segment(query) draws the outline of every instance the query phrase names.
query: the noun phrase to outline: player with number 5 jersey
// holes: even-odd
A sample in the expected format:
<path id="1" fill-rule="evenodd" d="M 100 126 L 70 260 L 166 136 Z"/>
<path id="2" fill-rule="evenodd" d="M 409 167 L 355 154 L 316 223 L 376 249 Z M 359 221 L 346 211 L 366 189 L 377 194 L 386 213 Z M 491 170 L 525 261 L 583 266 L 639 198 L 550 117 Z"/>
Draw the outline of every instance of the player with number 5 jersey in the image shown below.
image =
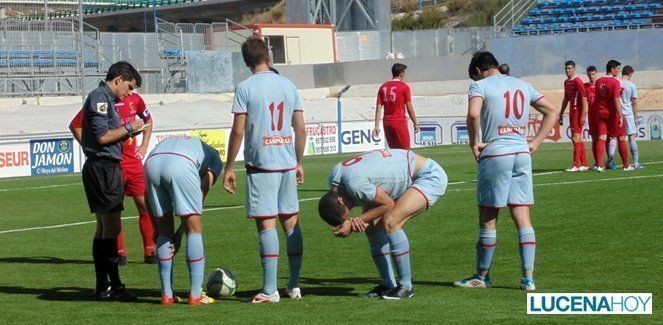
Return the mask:
<path id="1" fill-rule="evenodd" d="M 489 272 L 496 243 L 496 222 L 500 209 L 508 206 L 512 217 L 519 231 L 522 277 L 519 288 L 529 291 L 535 290 L 533 275 L 536 243 L 534 231 L 530 219 L 529 207 L 534 203 L 533 193 L 531 156 L 553 127 L 560 112 L 527 82 L 501 74 L 497 68 L 499 64 L 491 52 L 478 52 L 473 56 L 469 68 L 469 75 L 475 82 L 470 85 L 467 124 L 471 149 L 478 163 L 477 188 L 477 197 L 479 208 L 480 229 L 476 249 L 476 273 L 471 277 L 455 282 L 454 286 L 464 288 L 483 288 L 490 287 L 491 283 Z M 527 140 L 530 104 L 544 116 L 539 129 L 531 140 Z M 479 128 L 482 133 L 479 141 Z"/>
<path id="2" fill-rule="evenodd" d="M 243 59 L 254 75 L 237 85 L 232 110 L 234 117 L 233 125 L 229 141 L 229 151 L 224 173 L 224 189 L 233 194 L 236 187 L 236 179 L 233 166 L 244 136 L 244 157 L 247 174 L 246 198 L 247 216 L 256 220 L 260 241 L 260 254 L 263 270 L 263 289 L 247 301 L 253 303 L 279 302 L 280 296 L 277 290 L 277 269 L 279 253 L 279 241 L 276 229 L 277 217 L 285 231 L 290 272 L 290 278 L 285 292 L 290 298 L 297 299 L 301 298 L 299 279 L 302 262 L 303 241 L 298 222 L 299 207 L 298 203 L 297 186 L 303 182 L 303 172 L 302 161 L 306 138 L 306 134 L 301 99 L 295 86 L 290 80 L 269 70 L 269 53 L 266 43 L 260 37 L 251 37 L 242 44 Z"/>

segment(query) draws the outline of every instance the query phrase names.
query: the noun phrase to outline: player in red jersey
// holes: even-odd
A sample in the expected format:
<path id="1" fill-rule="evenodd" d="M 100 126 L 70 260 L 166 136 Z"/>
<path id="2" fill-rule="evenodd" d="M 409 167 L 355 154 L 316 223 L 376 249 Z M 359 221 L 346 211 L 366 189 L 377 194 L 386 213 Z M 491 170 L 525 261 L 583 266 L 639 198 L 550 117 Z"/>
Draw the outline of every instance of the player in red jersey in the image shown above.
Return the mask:
<path id="1" fill-rule="evenodd" d="M 139 117 L 148 125 L 143 132 L 141 145 L 137 146 L 137 140 L 133 137 L 128 138 L 123 142 L 121 166 L 124 180 L 124 194 L 133 198 L 139 213 L 139 226 L 143 241 L 144 251 L 144 262 L 150 264 L 156 264 L 157 260 L 155 252 L 154 233 L 153 226 L 145 200 L 145 182 L 144 178 L 142 160 L 146 155 L 152 130 L 151 116 L 142 98 L 136 93 L 131 93 L 115 104 L 123 125 Z M 79 111 L 70 123 L 69 128 L 76 139 L 80 142 L 82 131 L 82 111 Z M 124 249 L 123 232 L 118 237 L 118 252 L 123 260 L 119 264 L 126 264 L 126 253 Z"/>
<path id="2" fill-rule="evenodd" d="M 623 117 L 621 111 L 621 82 L 617 77 L 621 70 L 621 63 L 615 60 L 610 60 L 606 65 L 606 75 L 597 80 L 595 86 L 595 99 L 593 106 L 597 116 L 596 131 L 598 138 L 595 148 L 596 170 L 601 172 L 604 170 L 601 165 L 608 135 L 612 137 L 619 137 L 623 132 L 625 135 L 625 127 Z M 628 168 L 627 148 L 622 149 L 621 144 L 619 151 L 623 162 L 624 168 Z"/>
<path id="3" fill-rule="evenodd" d="M 592 153 L 596 162 L 597 160 L 596 153 L 596 149 L 595 147 L 598 139 L 598 135 L 596 133 L 596 125 L 598 117 L 594 108 L 593 103 L 595 99 L 595 83 L 598 78 L 597 70 L 595 66 L 589 66 L 586 71 L 589 82 L 584 84 L 585 90 L 587 97 L 589 111 L 588 112 L 588 119 L 589 129 L 590 135 L 592 139 Z M 591 169 L 596 169 L 596 165 Z"/>
<path id="4" fill-rule="evenodd" d="M 410 87 L 403 81 L 407 67 L 403 64 L 397 63 L 392 66 L 392 73 L 393 79 L 381 85 L 377 97 L 375 120 L 375 124 L 373 132 L 373 137 L 378 137 L 380 133 L 380 121 L 382 113 L 382 108 L 384 105 L 384 115 L 383 122 L 385 137 L 387 141 L 389 148 L 396 149 L 410 149 L 410 138 L 405 109 L 407 106 L 407 112 L 414 125 L 414 129 L 415 133 L 419 132 L 419 128 L 413 107 L 411 101 L 411 96 Z"/>
<path id="5" fill-rule="evenodd" d="M 567 105 L 570 105 L 569 116 L 570 126 L 572 134 L 572 140 L 574 148 L 573 153 L 573 166 L 565 171 L 569 172 L 584 171 L 588 170 L 587 164 L 586 151 L 582 135 L 587 115 L 588 105 L 583 81 L 576 73 L 576 65 L 574 61 L 567 61 L 565 64 L 565 70 L 567 78 L 564 83 L 564 98 L 562 104 L 559 120 L 559 124 L 563 126 L 563 115 Z"/>

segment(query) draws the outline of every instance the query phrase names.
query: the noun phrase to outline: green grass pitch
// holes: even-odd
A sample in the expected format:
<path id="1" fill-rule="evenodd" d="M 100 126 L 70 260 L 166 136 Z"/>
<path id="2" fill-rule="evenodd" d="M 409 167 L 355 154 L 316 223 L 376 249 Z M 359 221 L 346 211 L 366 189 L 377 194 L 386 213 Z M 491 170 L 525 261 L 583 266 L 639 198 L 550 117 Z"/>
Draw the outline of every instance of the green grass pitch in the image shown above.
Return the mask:
<path id="1" fill-rule="evenodd" d="M 373 287 L 378 281 L 365 236 L 358 233 L 344 239 L 335 238 L 317 215 L 317 199 L 327 188 L 327 175 L 332 165 L 354 154 L 310 157 L 305 158 L 305 184 L 300 187 L 301 219 L 305 245 L 301 288 L 306 296 L 300 301 L 283 300 L 277 305 L 250 305 L 241 303 L 237 297 L 222 300 L 213 305 L 194 308 L 182 304 L 165 309 L 159 305 L 160 285 L 156 266 L 142 264 L 141 242 L 136 218 L 123 220 L 129 263 L 120 270 L 127 287 L 141 298 L 135 303 L 99 302 L 90 298 L 94 282 L 91 246 L 94 222 L 54 228 L 7 232 L 13 230 L 94 221 L 88 211 L 79 175 L 26 178 L 0 180 L 0 323 L 171 323 L 182 321 L 248 323 L 355 323 L 526 322 L 597 321 L 662 323 L 663 268 L 663 142 L 642 141 L 639 149 L 646 169 L 632 172 L 619 170 L 602 173 L 590 172 L 574 174 L 559 172 L 571 164 L 571 144 L 544 144 L 534 156 L 535 207 L 531 210 L 538 243 L 535 276 L 539 292 L 602 292 L 653 293 L 653 315 L 633 316 L 527 316 L 526 311 L 526 293 L 516 289 L 520 278 L 517 233 L 507 211 L 503 211 L 498 224 L 498 244 L 491 272 L 495 288 L 487 290 L 465 290 L 453 288 L 451 282 L 472 275 L 477 227 L 477 214 L 474 184 L 476 165 L 466 145 L 421 149 L 416 152 L 439 161 L 447 173 L 451 184 L 446 195 L 431 209 L 410 221 L 405 228 L 411 242 L 415 297 L 402 301 L 363 300 L 356 296 Z M 243 176 L 240 172 L 240 187 L 237 195 L 228 195 L 218 183 L 207 198 L 203 220 L 207 272 L 215 267 L 231 268 L 239 278 L 238 297 L 248 297 L 261 287 L 261 271 L 254 221 L 245 218 Z M 181 252 L 175 259 L 175 287 L 180 296 L 188 297 L 188 274 L 184 257 Z M 279 288 L 285 287 L 288 273 L 284 239 L 281 232 L 281 255 L 279 269 Z M 125 217 L 136 216 L 134 204 L 127 198 Z"/>

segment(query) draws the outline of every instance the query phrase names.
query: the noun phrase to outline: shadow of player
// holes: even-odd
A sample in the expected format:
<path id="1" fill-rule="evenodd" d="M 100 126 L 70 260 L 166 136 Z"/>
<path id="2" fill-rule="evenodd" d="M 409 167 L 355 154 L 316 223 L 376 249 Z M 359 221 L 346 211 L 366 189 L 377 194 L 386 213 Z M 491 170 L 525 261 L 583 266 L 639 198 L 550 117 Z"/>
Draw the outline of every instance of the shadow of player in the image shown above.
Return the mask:
<path id="1" fill-rule="evenodd" d="M 51 301 L 97 301 L 106 303 L 114 301 L 107 299 L 101 299 L 93 296 L 93 290 L 89 288 L 71 287 L 60 287 L 44 289 L 36 288 L 30 288 L 15 286 L 0 286 L 0 293 L 5 294 L 36 295 L 37 299 Z M 160 304 L 160 299 L 161 291 L 153 289 L 130 289 L 131 292 L 139 298 L 131 303 Z"/>
<path id="2" fill-rule="evenodd" d="M 93 264 L 93 260 L 80 260 L 64 259 L 56 257 L 44 256 L 34 256 L 32 257 L 10 257 L 0 258 L 0 263 L 10 263 L 33 264 L 88 264 Z"/>

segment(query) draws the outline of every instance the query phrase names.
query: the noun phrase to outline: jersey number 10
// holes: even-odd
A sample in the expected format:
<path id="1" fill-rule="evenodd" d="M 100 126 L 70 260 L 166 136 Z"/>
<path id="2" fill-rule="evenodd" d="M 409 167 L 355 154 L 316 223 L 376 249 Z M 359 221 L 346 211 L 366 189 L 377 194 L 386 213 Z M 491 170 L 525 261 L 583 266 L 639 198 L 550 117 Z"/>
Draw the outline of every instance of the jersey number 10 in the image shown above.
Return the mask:
<path id="1" fill-rule="evenodd" d="M 509 91 L 505 92 L 504 95 L 506 105 L 505 112 L 505 118 L 510 118 L 511 112 L 513 110 L 514 117 L 519 120 L 522 116 L 524 111 L 525 99 L 524 93 L 519 89 L 513 94 L 513 100 Z"/>

